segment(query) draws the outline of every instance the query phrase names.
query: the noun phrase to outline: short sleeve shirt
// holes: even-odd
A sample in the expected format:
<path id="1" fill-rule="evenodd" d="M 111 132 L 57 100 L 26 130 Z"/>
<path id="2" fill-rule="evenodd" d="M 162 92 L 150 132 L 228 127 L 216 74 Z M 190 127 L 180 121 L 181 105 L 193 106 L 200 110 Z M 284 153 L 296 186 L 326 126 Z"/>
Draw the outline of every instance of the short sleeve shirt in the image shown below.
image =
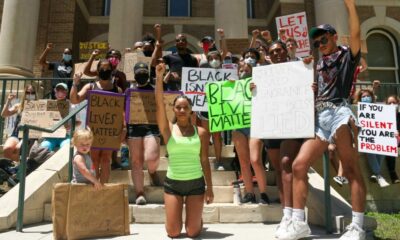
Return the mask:
<path id="1" fill-rule="evenodd" d="M 183 66 L 184 67 L 198 67 L 198 63 L 197 59 L 190 54 L 188 53 L 184 54 L 172 53 L 174 54 L 170 54 L 163 57 L 164 62 L 168 65 L 171 72 L 176 72 L 181 76 Z M 177 82 L 171 81 L 167 83 L 166 89 L 169 90 L 176 91 L 180 90 L 181 86 L 181 82 Z"/>
<path id="2" fill-rule="evenodd" d="M 318 92 L 316 102 L 331 102 L 337 104 L 343 102 L 343 99 L 348 99 L 350 94 L 353 83 L 354 74 L 359 63 L 361 55 L 359 51 L 354 58 L 351 52 L 350 48 L 342 46 L 338 51 L 330 55 L 321 57 L 317 65 L 316 74 L 316 79 L 318 86 Z"/>
<path id="3" fill-rule="evenodd" d="M 63 62 L 50 62 L 48 68 L 48 69 L 53 71 L 53 76 L 52 85 L 53 87 L 57 84 L 61 82 L 66 82 L 57 80 L 57 78 L 70 78 L 72 74 L 73 69 L 72 65 L 68 65 Z"/>

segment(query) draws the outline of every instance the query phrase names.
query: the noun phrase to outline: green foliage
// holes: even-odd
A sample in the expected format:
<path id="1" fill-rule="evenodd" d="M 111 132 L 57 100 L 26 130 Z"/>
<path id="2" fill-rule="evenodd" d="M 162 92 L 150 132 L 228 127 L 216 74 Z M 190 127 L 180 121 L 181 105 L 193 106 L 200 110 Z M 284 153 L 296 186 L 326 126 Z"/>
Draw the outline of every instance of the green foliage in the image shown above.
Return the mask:
<path id="1" fill-rule="evenodd" d="M 374 232 L 374 235 L 376 239 L 385 240 L 400 240 L 400 213 L 395 214 L 391 214 L 372 212 L 370 212 L 366 215 L 375 218 L 378 224 L 377 228 Z"/>

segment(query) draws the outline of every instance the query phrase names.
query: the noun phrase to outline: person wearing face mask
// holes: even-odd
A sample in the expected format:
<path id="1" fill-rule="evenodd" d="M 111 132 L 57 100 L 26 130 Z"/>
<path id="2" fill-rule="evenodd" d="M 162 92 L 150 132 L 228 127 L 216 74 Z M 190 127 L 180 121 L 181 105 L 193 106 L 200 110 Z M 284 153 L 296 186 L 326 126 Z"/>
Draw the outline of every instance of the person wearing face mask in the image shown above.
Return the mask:
<path id="1" fill-rule="evenodd" d="M 70 131 L 69 133 L 70 125 L 66 123 L 67 133 L 67 134 L 65 138 L 44 138 L 40 145 L 42 147 L 46 148 L 50 151 L 54 151 L 58 148 L 62 147 L 70 142 Z M 58 101 L 63 101 L 67 100 L 68 92 L 68 88 L 67 84 L 63 83 L 58 83 L 60 84 L 57 84 L 54 90 L 56 99 Z M 78 118 L 77 122 L 79 126 L 80 121 Z M 70 108 L 71 110 L 71 105 Z"/>
<path id="2" fill-rule="evenodd" d="M 70 99 L 72 104 L 77 104 L 85 100 L 87 96 L 89 90 L 94 90 L 110 92 L 117 93 L 122 93 L 122 89 L 115 85 L 112 81 L 112 71 L 113 71 L 111 62 L 107 59 L 101 59 L 97 66 L 97 72 L 98 80 L 95 82 L 85 84 L 79 92 L 78 89 L 82 75 L 82 73 L 75 73 L 73 80 L 73 84 L 70 93 Z M 96 176 L 99 178 L 101 183 L 107 183 L 109 179 L 111 169 L 111 165 L 110 167 L 112 152 L 114 151 L 108 150 L 99 150 L 91 149 L 91 155 L 96 172 Z M 121 124 L 124 126 L 121 135 L 121 143 L 125 140 L 126 131 L 125 122 L 124 120 Z M 124 115 L 124 111 L 120 113 Z"/>
<path id="3" fill-rule="evenodd" d="M 216 46 L 215 43 L 214 39 L 210 36 L 207 36 L 203 37 L 199 44 L 199 46 L 203 49 L 203 53 L 198 57 L 199 65 L 199 66 L 204 67 L 209 67 L 211 66 L 207 65 L 209 63 L 208 58 L 208 54 L 211 52 L 219 51 Z M 225 59 L 227 55 L 228 51 L 225 37 L 224 30 L 220 28 L 216 30 L 221 40 L 221 52 L 220 50 L 221 59 Z"/>
<path id="4" fill-rule="evenodd" d="M 147 203 L 144 193 L 144 174 L 143 172 L 144 162 L 147 162 L 147 168 L 151 181 L 151 185 L 160 186 L 160 181 L 156 171 L 159 165 L 160 149 L 160 134 L 157 124 L 127 124 L 127 139 L 131 160 L 131 176 L 135 190 L 136 198 L 135 203 L 138 205 L 143 205 Z M 142 62 L 135 63 L 134 69 L 133 69 L 138 90 L 141 90 L 154 92 L 154 88 L 150 83 L 148 65 Z"/>
<path id="5" fill-rule="evenodd" d="M 400 139 L 399 135 L 400 127 L 400 120 L 399 103 L 400 101 L 397 95 L 391 95 L 386 98 L 385 103 L 389 105 L 395 105 L 396 107 L 396 115 L 397 131 L 396 136 L 398 140 L 398 145 L 400 145 Z M 396 157 L 386 156 L 386 162 L 390 177 L 393 185 L 394 184 L 400 183 L 400 180 L 396 172 Z"/>
<path id="6" fill-rule="evenodd" d="M 60 80 L 57 79 L 61 78 L 71 78 L 71 77 L 73 70 L 72 51 L 69 47 L 64 49 L 61 61 L 50 62 L 46 60 L 48 54 L 53 48 L 54 47 L 52 43 L 47 43 L 45 50 L 44 50 L 39 59 L 39 64 L 41 64 L 44 69 L 52 70 L 53 72 L 53 78 L 51 82 L 51 86 L 53 90 L 57 84 L 61 82 L 68 83 L 66 84 L 70 87 L 72 85 L 72 81 Z M 54 92 L 53 92 L 52 96 L 54 100 L 55 99 Z"/>
<path id="7" fill-rule="evenodd" d="M 37 99 L 36 89 L 31 85 L 26 85 L 25 90 L 22 96 L 20 103 L 17 103 L 11 106 L 11 102 L 16 98 L 16 94 L 11 92 L 8 96 L 1 113 L 1 117 L 5 118 L 10 117 L 17 114 L 13 130 L 10 137 L 6 140 L 3 146 L 3 151 L 4 157 L 17 162 L 19 161 L 20 149 L 22 142 L 18 136 L 19 130 L 19 126 L 26 101 L 32 101 Z"/>
<path id="8" fill-rule="evenodd" d="M 370 180 L 377 183 L 381 188 L 386 187 L 390 185 L 384 178 L 381 174 L 381 163 L 385 157 L 386 156 L 377 154 L 365 153 L 365 155 L 368 161 L 368 164 L 370 168 L 372 173 L 370 177 Z M 355 105 L 359 102 L 366 103 L 375 103 L 375 96 L 373 95 L 373 91 L 372 91 L 368 89 L 362 89 L 356 94 Z"/>
<path id="9" fill-rule="evenodd" d="M 223 165 L 221 161 L 222 143 L 222 141 L 221 132 L 215 132 L 211 134 L 209 130 L 208 112 L 198 112 L 196 113 L 197 119 L 197 125 L 202 127 L 206 130 L 207 134 L 212 136 L 216 159 L 215 165 L 215 169 L 221 171 L 225 170 Z M 220 69 L 222 65 L 221 63 L 222 61 L 222 57 L 219 51 L 210 51 L 207 55 L 207 62 L 199 66 L 205 68 L 209 68 Z"/>
<path id="10" fill-rule="evenodd" d="M 106 59 L 111 63 L 112 69 L 111 78 L 112 76 L 112 81 L 117 87 L 121 88 L 124 93 L 126 89 L 127 89 L 129 85 L 126 79 L 126 76 L 124 72 L 120 71 L 117 69 L 118 65 L 121 61 L 121 53 L 119 50 L 111 49 L 107 52 L 106 57 Z M 98 76 L 98 71 L 92 71 L 91 68 L 93 62 L 100 53 L 99 49 L 95 49 L 92 53 L 92 54 L 84 68 L 84 74 L 91 77 Z"/>
<path id="11" fill-rule="evenodd" d="M 258 63 L 260 59 L 260 55 L 256 48 L 247 48 L 242 54 L 242 56 L 244 63 L 249 64 L 253 67 L 257 66 L 257 62 Z"/>

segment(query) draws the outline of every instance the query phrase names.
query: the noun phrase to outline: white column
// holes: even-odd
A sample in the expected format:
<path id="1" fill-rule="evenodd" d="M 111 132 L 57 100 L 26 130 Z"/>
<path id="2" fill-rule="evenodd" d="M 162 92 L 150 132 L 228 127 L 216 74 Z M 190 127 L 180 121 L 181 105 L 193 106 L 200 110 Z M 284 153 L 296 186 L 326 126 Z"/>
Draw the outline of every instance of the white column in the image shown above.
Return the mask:
<path id="1" fill-rule="evenodd" d="M 216 31 L 219 27 L 224 29 L 226 38 L 248 38 L 248 30 L 247 7 L 247 0 L 214 0 L 215 8 L 215 36 L 218 36 Z"/>
<path id="2" fill-rule="evenodd" d="M 34 55 L 36 47 L 36 40 L 40 6 L 40 0 L 5 0 L 4 3 L 2 20 L 0 34 L 0 76 L 18 76 L 33 77 L 33 72 Z"/>
<path id="3" fill-rule="evenodd" d="M 327 23 L 331 25 L 335 28 L 337 32 L 339 37 L 341 36 L 345 36 L 349 34 L 348 25 L 348 13 L 343 0 L 316 0 L 314 1 L 316 20 L 316 24 L 318 25 L 322 24 Z"/>
<path id="4" fill-rule="evenodd" d="M 133 46 L 134 42 L 141 40 L 142 36 L 143 14 L 143 0 L 115 0 L 111 2 L 111 6 L 109 26 L 109 31 L 108 40 L 112 48 L 120 50 L 122 52 L 125 48 Z"/>

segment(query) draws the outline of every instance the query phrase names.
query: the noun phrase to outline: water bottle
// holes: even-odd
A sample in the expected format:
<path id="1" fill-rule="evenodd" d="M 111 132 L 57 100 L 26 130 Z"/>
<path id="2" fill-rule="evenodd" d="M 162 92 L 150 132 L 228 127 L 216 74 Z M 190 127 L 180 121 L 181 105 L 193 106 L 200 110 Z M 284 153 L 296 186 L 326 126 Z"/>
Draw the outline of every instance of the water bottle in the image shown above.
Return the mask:
<path id="1" fill-rule="evenodd" d="M 233 186 L 233 203 L 237 205 L 239 205 L 241 200 L 241 198 L 240 185 L 238 183 L 234 183 Z"/>

